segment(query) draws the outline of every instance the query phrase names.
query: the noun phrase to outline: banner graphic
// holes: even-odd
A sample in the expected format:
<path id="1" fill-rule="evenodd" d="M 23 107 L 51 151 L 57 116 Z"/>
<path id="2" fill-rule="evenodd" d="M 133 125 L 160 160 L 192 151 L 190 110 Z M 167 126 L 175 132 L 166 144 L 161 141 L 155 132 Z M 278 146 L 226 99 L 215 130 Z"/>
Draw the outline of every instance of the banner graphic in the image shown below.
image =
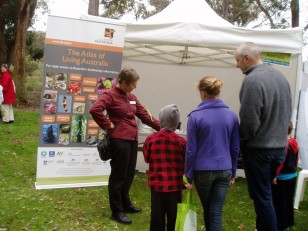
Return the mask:
<path id="1" fill-rule="evenodd" d="M 289 53 L 285 53 L 267 52 L 262 52 L 261 56 L 263 61 L 263 62 L 268 63 L 275 64 L 283 66 L 290 66 L 291 58 L 291 54 Z"/>
<path id="2" fill-rule="evenodd" d="M 37 176 L 35 185 L 37 189 L 75 187 L 107 185 L 110 172 L 109 162 L 100 161 L 96 147 L 98 140 L 103 137 L 104 133 L 90 116 L 89 108 L 100 96 L 104 91 L 108 91 L 116 83 L 115 78 L 121 70 L 125 30 L 125 25 L 111 20 L 100 18 L 99 21 L 67 18 L 55 16 L 49 16 L 47 25 L 41 99 L 40 118 L 40 126 L 37 159 Z"/>

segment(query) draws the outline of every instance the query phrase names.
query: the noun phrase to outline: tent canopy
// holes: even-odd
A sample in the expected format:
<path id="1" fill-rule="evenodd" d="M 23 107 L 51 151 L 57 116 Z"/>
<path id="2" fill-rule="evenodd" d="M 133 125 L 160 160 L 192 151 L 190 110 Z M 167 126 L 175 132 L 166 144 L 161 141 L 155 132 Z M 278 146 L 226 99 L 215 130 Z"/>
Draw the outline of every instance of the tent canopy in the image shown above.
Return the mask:
<path id="1" fill-rule="evenodd" d="M 216 14 L 206 2 L 205 0 L 174 0 L 162 11 L 153 16 L 139 22 L 127 24 L 125 39 L 125 44 L 124 59 L 136 61 L 145 61 L 153 63 L 184 64 L 213 67 L 229 67 L 235 65 L 234 57 L 233 53 L 239 44 L 246 41 L 250 41 L 259 45 L 263 51 L 297 54 L 301 53 L 303 45 L 302 28 L 282 29 L 247 29 L 234 26 Z"/>
<path id="2" fill-rule="evenodd" d="M 142 102 L 156 117 L 161 108 L 171 103 L 177 104 L 181 109 L 181 122 L 185 131 L 187 116 L 200 102 L 199 92 L 194 88 L 194 84 L 207 75 L 215 76 L 224 81 L 224 86 L 220 96 L 231 109 L 238 113 L 240 107 L 238 93 L 244 76 L 240 70 L 236 68 L 234 52 L 240 43 L 250 41 L 258 44 L 264 52 L 292 53 L 289 67 L 275 65 L 287 78 L 290 83 L 293 99 L 295 115 L 298 102 L 298 83 L 301 72 L 301 53 L 303 45 L 303 32 L 301 28 L 267 30 L 239 28 L 219 17 L 204 0 L 174 0 L 171 4 L 158 14 L 141 21 L 133 23 L 121 22 L 126 25 L 126 31 L 122 66 L 130 66 L 136 69 L 142 78 L 134 92 Z M 86 15 L 83 19 L 108 22 L 118 24 L 119 20 L 112 20 Z"/>

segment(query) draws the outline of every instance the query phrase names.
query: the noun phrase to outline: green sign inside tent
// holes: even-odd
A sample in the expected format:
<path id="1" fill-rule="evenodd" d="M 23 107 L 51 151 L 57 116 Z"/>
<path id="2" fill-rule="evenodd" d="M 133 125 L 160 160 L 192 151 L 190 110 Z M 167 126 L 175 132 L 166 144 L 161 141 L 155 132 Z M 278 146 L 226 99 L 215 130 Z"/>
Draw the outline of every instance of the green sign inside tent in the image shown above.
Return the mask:
<path id="1" fill-rule="evenodd" d="M 289 53 L 284 53 L 266 52 L 262 52 L 261 56 L 264 63 L 270 63 L 285 66 L 290 66 L 291 54 Z"/>

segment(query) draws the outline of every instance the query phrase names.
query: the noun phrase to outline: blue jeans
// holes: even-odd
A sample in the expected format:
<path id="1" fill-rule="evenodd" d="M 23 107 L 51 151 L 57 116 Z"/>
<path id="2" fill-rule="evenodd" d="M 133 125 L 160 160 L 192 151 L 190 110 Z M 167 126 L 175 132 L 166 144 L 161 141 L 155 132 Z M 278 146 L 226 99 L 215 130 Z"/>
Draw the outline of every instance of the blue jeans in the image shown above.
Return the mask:
<path id="1" fill-rule="evenodd" d="M 258 231 L 273 231 L 277 230 L 277 223 L 275 211 L 273 204 L 272 195 L 272 180 L 275 178 L 277 170 L 279 166 L 284 160 L 286 151 L 284 147 L 280 149 L 248 149 L 242 150 L 242 155 L 245 173 L 247 181 L 248 191 L 250 196 L 254 203 L 254 207 L 256 214 L 256 227 Z"/>
<path id="2" fill-rule="evenodd" d="M 225 199 L 227 191 L 229 186 L 231 175 L 232 175 L 231 170 L 217 171 L 207 171 L 194 171 L 194 182 L 203 207 L 204 215 L 204 220 L 207 231 L 222 231 L 222 212 Z"/>

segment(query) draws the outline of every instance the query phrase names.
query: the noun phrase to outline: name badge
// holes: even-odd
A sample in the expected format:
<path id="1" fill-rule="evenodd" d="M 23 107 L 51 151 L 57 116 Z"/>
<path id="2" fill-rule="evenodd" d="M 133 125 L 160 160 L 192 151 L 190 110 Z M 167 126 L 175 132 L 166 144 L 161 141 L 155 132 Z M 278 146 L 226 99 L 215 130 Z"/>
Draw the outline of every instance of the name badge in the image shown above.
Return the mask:
<path id="1" fill-rule="evenodd" d="M 136 101 L 130 101 L 130 104 L 136 104 Z"/>

